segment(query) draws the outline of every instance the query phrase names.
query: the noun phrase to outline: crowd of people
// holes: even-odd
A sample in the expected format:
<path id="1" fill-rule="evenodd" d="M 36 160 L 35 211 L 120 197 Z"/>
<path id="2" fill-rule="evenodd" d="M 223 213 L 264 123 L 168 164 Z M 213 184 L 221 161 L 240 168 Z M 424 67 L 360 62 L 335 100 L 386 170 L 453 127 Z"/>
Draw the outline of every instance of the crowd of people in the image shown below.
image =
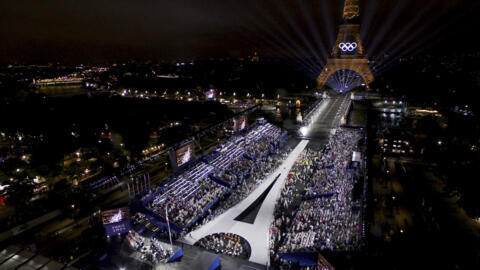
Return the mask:
<path id="1" fill-rule="evenodd" d="M 147 239 L 132 231 L 127 235 L 126 239 L 129 245 L 135 250 L 140 253 L 140 259 L 154 264 L 162 263 L 166 263 L 169 258 L 173 255 L 173 250 L 164 247 L 165 244 L 161 242 L 154 238 Z"/>
<path id="2" fill-rule="evenodd" d="M 215 208 L 209 210 L 208 213 L 203 220 L 198 226 L 203 225 L 221 214 L 244 199 L 266 179 L 266 176 L 273 172 L 288 155 L 288 153 L 292 150 L 288 145 L 283 148 L 274 150 L 270 156 L 259 159 L 252 167 L 248 174 L 245 174 L 237 186 L 231 189 L 229 193 L 225 197 Z"/>
<path id="3" fill-rule="evenodd" d="M 214 174 L 215 177 L 224 181 L 225 181 L 231 185 L 235 185 L 242 177 L 242 172 L 244 172 L 249 168 L 251 167 L 254 162 L 255 161 L 251 160 L 245 158 L 241 156 L 240 156 L 236 158 L 236 159 L 229 167 L 223 170 L 220 170 Z"/>
<path id="4" fill-rule="evenodd" d="M 260 159 L 266 156 L 276 149 L 274 142 L 278 142 L 282 134 L 281 129 L 272 125 L 267 123 L 268 124 L 263 125 L 264 129 L 249 133 L 246 137 L 246 140 L 236 140 L 235 145 L 230 149 L 239 149 L 235 152 L 242 153 L 233 160 L 229 164 L 225 164 L 225 162 L 215 162 L 220 159 L 225 160 L 220 154 L 211 164 L 216 168 L 215 177 L 227 182 L 232 185 L 237 184 L 247 171 L 250 168 Z M 221 149 L 224 151 L 225 147 Z"/>
<path id="5" fill-rule="evenodd" d="M 332 132 L 328 142 L 322 150 L 305 149 L 295 163 L 286 180 L 274 213 L 275 217 L 270 229 L 270 245 L 272 265 L 287 267 L 292 266 L 291 262 L 284 260 L 280 255 L 284 253 L 331 251 L 351 251 L 358 250 L 362 243 L 362 200 L 353 196 L 353 190 L 355 185 L 363 175 L 362 166 L 351 161 L 353 153 L 360 151 L 360 143 L 363 137 L 363 131 L 350 129 L 337 128 Z M 242 134 L 233 136 L 218 146 L 163 186 L 154 188 L 147 197 L 152 199 L 147 202 L 147 207 L 160 216 L 164 216 L 166 207 L 170 221 L 185 229 L 178 237 L 184 236 L 191 230 L 208 222 L 224 212 L 245 198 L 260 185 L 268 174 L 272 173 L 288 155 L 291 149 L 278 147 L 286 132 L 268 123 L 262 123 Z M 205 237 L 197 243 L 200 247 L 220 253 L 248 258 L 250 249 L 246 247 L 247 243 L 237 236 L 230 234 L 216 234 Z M 318 112 L 321 104 L 317 104 L 310 114 Z"/>
<path id="6" fill-rule="evenodd" d="M 238 185 L 242 191 L 250 192 L 254 185 L 246 184 L 244 180 L 254 174 L 256 178 L 263 178 L 263 175 L 271 170 L 272 166 L 267 166 L 273 161 L 271 155 L 276 154 L 281 140 L 287 133 L 281 129 L 268 123 L 262 123 L 257 125 L 244 134 L 235 135 L 218 146 L 205 157 L 199 160 L 181 174 L 175 177 L 164 186 L 153 188 L 145 198 L 149 198 L 147 205 L 153 212 L 160 216 L 165 217 L 165 208 L 167 208 L 170 221 L 183 228 L 190 228 L 202 217 L 212 215 L 211 207 L 220 201 L 229 192 Z M 212 176 L 216 178 L 221 181 L 213 181 Z"/>
<path id="7" fill-rule="evenodd" d="M 360 170 L 352 169 L 352 153 L 359 150 L 359 142 L 362 138 L 362 132 L 357 130 L 338 129 L 331 137 L 323 150 L 317 151 L 310 149 L 305 149 L 294 166 L 287 179 L 275 212 L 275 218 L 270 230 L 270 247 L 273 260 L 287 262 L 280 258 L 279 253 L 303 252 L 327 250 L 336 251 L 348 251 L 357 250 L 361 244 L 362 235 L 361 228 L 362 219 L 361 212 L 361 200 L 353 201 L 353 187 L 361 175 Z"/>
<path id="8" fill-rule="evenodd" d="M 197 242 L 197 245 L 207 250 L 215 251 L 213 252 L 217 253 L 226 254 L 231 256 L 244 258 L 246 259 L 249 257 L 250 249 L 247 242 L 237 235 L 229 233 L 222 233 L 210 235 L 204 238 Z"/>
<path id="9" fill-rule="evenodd" d="M 192 194 L 185 197 L 177 196 L 181 191 L 174 191 L 172 197 L 155 201 L 152 208 L 155 212 L 164 216 L 166 206 L 170 220 L 176 224 L 183 227 L 187 227 L 194 219 L 203 214 L 208 204 L 211 203 L 222 195 L 227 189 L 226 187 L 212 181 L 207 177 L 205 177 L 197 182 L 190 185 L 195 188 L 190 193 Z"/>

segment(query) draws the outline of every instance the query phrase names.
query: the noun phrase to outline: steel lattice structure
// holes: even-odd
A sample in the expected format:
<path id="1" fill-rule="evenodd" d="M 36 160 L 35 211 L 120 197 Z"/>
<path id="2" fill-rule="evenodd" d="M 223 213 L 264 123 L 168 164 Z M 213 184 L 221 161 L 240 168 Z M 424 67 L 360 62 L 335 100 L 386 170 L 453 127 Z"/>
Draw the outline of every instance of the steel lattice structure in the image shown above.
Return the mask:
<path id="1" fill-rule="evenodd" d="M 359 13 L 359 9 L 358 0 L 345 0 L 345 4 L 343 12 L 343 24 L 340 25 L 338 35 L 330 57 L 329 57 L 325 66 L 317 79 L 319 89 L 323 89 L 329 77 L 339 70 L 351 70 L 359 74 L 363 79 L 366 85 L 369 85 L 374 79 L 374 77 L 369 66 L 369 62 L 365 54 L 363 46 L 360 37 L 360 24 L 358 23 Z"/>

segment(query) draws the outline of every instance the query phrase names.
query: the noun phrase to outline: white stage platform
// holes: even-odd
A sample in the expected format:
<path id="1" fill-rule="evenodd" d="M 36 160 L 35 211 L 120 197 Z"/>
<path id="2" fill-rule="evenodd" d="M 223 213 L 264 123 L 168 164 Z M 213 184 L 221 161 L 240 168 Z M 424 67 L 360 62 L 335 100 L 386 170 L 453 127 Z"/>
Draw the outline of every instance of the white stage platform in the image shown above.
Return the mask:
<path id="1" fill-rule="evenodd" d="M 273 219 L 274 207 L 283 187 L 288 174 L 298 157 L 308 144 L 309 140 L 302 140 L 292 151 L 280 166 L 258 187 L 246 198 L 213 220 L 187 235 L 181 241 L 191 245 L 206 236 L 217 233 L 234 233 L 246 239 L 250 245 L 251 249 L 251 254 L 249 261 L 264 265 L 268 265 L 270 260 L 269 253 L 269 229 Z M 233 220 L 249 206 L 266 190 L 279 174 L 279 178 L 270 191 L 264 201 L 256 217 L 254 224 Z"/>

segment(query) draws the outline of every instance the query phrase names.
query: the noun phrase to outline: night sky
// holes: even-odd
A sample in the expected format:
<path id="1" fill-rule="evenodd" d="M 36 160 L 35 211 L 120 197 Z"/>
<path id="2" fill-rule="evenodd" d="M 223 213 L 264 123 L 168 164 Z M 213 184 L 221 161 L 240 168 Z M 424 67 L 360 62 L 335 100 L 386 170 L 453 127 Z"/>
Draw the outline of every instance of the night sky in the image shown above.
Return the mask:
<path id="1" fill-rule="evenodd" d="M 134 59 L 141 60 L 157 60 L 194 59 L 216 57 L 240 57 L 248 55 L 257 50 L 261 56 L 282 57 L 311 57 L 325 59 L 334 41 L 337 26 L 341 20 L 343 0 L 191 0 L 137 0 L 55 0 L 0 0 L 0 62 L 62 62 L 83 63 Z M 374 55 L 383 53 L 414 54 L 432 47 L 458 50 L 479 47 L 474 45 L 474 38 L 479 28 L 477 20 L 480 1 L 470 0 L 363 0 L 361 4 L 362 36 L 365 47 L 370 48 L 369 54 Z"/>

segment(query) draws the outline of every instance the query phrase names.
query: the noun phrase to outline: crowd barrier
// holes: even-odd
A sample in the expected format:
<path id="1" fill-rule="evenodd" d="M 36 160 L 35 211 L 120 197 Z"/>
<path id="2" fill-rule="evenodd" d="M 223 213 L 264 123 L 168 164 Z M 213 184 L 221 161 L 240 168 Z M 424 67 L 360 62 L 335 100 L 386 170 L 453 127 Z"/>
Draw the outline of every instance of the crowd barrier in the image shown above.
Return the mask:
<path id="1" fill-rule="evenodd" d="M 331 197 L 337 193 L 327 193 L 325 194 L 318 194 L 307 196 L 304 198 L 307 200 L 311 200 L 321 198 L 327 198 Z"/>
<path id="2" fill-rule="evenodd" d="M 318 253 L 316 252 L 297 252 L 293 253 L 278 253 L 281 258 L 286 260 L 294 264 L 298 264 L 302 267 L 313 267 L 317 266 L 318 257 Z"/>
<path id="3" fill-rule="evenodd" d="M 173 262 L 177 260 L 182 257 L 183 257 L 183 250 L 184 249 L 180 248 L 167 260 L 167 263 Z"/>
<path id="4" fill-rule="evenodd" d="M 211 175 L 210 173 L 209 178 L 212 180 L 217 183 L 226 187 L 230 187 L 231 185 L 225 181 L 221 179 L 216 177 L 212 174 Z"/>

